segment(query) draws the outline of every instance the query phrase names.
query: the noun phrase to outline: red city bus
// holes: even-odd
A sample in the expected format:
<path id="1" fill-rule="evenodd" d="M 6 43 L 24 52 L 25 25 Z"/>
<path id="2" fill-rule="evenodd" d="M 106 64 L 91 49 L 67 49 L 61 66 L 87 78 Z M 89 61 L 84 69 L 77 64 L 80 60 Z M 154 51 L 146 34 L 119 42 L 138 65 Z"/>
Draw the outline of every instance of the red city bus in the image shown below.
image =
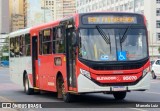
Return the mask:
<path id="1" fill-rule="evenodd" d="M 100 92 L 112 94 L 117 100 L 121 100 L 125 98 L 127 92 L 134 91 L 144 91 L 150 88 L 150 67 L 148 47 L 148 38 L 146 25 L 146 21 L 143 15 L 132 13 L 126 13 L 97 12 L 93 13 L 88 13 L 78 14 L 59 20 L 16 32 L 10 33 L 10 70 L 11 78 L 14 82 L 22 85 L 27 94 L 32 94 L 36 90 L 40 90 L 56 92 L 58 93 L 58 98 L 63 98 L 64 102 L 69 102 L 73 99 L 72 94 L 95 93 Z"/>

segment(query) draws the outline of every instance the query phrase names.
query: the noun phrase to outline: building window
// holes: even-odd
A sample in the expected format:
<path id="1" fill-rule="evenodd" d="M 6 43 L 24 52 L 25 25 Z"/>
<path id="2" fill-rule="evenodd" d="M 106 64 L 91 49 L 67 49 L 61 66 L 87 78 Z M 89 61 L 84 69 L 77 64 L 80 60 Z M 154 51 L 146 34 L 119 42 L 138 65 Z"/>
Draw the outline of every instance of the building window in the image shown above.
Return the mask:
<path id="1" fill-rule="evenodd" d="M 128 3 L 124 4 L 125 10 L 128 10 L 128 4 L 126 4 Z"/>
<path id="2" fill-rule="evenodd" d="M 157 0 L 157 3 L 160 3 L 160 0 Z"/>
<path id="3" fill-rule="evenodd" d="M 111 4 L 114 4 L 114 0 L 111 0 Z"/>
<path id="4" fill-rule="evenodd" d="M 157 8 L 156 13 L 157 16 L 160 16 L 160 8 Z"/>
<path id="5" fill-rule="evenodd" d="M 156 23 L 156 27 L 159 28 L 160 28 L 160 20 L 157 20 Z"/>
<path id="6" fill-rule="evenodd" d="M 120 11 L 123 11 L 123 5 L 120 5 Z"/>
<path id="7" fill-rule="evenodd" d="M 160 41 L 160 33 L 157 33 L 157 40 Z"/>

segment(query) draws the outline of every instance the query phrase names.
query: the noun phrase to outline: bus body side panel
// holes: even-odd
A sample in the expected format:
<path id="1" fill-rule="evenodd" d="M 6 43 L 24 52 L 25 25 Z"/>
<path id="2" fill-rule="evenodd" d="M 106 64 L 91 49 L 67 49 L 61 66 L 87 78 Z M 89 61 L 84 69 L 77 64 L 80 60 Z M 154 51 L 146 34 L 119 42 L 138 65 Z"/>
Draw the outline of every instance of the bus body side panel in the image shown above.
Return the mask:
<path id="1" fill-rule="evenodd" d="M 54 91 L 55 89 L 55 87 L 54 82 L 55 84 L 54 79 L 55 77 L 53 76 L 51 80 L 50 78 L 51 76 L 54 75 L 53 70 L 53 55 L 42 55 L 44 56 L 39 56 L 38 61 L 39 61 L 38 66 L 39 71 L 37 72 L 39 72 L 38 76 L 39 74 L 40 85 L 40 89 L 45 90 L 49 90 L 49 87 L 53 87 L 50 89 Z M 50 79 L 50 82 L 49 80 Z"/>
<path id="2" fill-rule="evenodd" d="M 14 83 L 18 84 L 23 87 L 23 74 L 25 70 L 29 76 L 30 73 L 31 75 L 32 73 L 32 66 L 31 57 L 29 56 L 27 57 L 16 57 L 10 58 L 10 75 L 11 79 Z M 32 88 L 32 84 L 30 81 L 30 85 Z"/>
<path id="3" fill-rule="evenodd" d="M 57 74 L 60 73 L 61 73 L 64 79 L 66 78 L 66 71 L 64 69 L 66 68 L 65 57 L 64 55 L 59 55 L 61 54 L 57 55 L 59 54 L 54 55 L 50 54 L 52 55 L 47 55 L 39 56 L 39 61 L 38 65 L 39 63 L 38 68 L 39 72 L 38 76 L 40 85 L 40 89 L 49 91 L 53 91 L 55 92 L 57 91 L 56 86 L 56 82 Z"/>

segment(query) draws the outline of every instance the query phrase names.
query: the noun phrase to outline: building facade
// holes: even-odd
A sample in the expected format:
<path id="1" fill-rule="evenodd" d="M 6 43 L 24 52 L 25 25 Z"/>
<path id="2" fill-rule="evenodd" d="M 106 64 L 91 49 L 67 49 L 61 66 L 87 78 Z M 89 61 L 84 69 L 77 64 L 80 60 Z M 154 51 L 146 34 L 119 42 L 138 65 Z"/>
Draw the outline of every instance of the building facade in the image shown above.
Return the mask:
<path id="1" fill-rule="evenodd" d="M 10 28 L 11 32 L 21 29 L 24 29 L 25 28 L 24 17 L 25 17 L 24 14 L 24 0 L 11 0 L 9 1 L 9 5 L 10 9 L 9 7 L 10 11 L 9 10 L 10 14 Z"/>
<path id="2" fill-rule="evenodd" d="M 53 20 L 56 20 L 64 17 L 75 13 L 76 11 L 76 4 L 75 0 L 41 0 L 41 4 L 42 10 L 43 8 L 45 13 L 45 10 L 50 10 L 52 12 Z"/>
<path id="3" fill-rule="evenodd" d="M 76 4 L 75 0 L 64 0 L 63 5 L 63 15 L 64 17 L 72 14 L 76 13 Z"/>
<path id="4" fill-rule="evenodd" d="M 28 5 L 27 4 L 27 0 L 25 0 L 23 1 L 23 5 L 24 17 L 24 26 L 26 29 L 27 25 L 27 9 Z"/>
<path id="5" fill-rule="evenodd" d="M 144 14 L 147 20 L 147 25 L 148 29 L 149 41 L 148 39 L 149 45 L 149 52 L 151 59 L 155 59 L 160 57 L 160 53 L 158 50 L 158 49 L 160 46 L 160 0 L 76 0 L 76 11 L 79 13 L 89 12 L 96 11 L 108 11 L 125 12 L 133 12 L 137 13 Z"/>
<path id="6" fill-rule="evenodd" d="M 9 27 L 9 0 L 0 0 L 0 34 L 2 34 L 9 33 L 10 32 Z"/>

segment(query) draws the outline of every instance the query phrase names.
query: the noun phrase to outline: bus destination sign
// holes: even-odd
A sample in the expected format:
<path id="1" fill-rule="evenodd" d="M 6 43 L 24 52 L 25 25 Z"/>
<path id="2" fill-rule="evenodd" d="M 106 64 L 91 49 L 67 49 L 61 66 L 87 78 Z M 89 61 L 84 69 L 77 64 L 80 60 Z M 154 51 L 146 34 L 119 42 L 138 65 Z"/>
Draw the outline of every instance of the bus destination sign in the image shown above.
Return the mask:
<path id="1" fill-rule="evenodd" d="M 82 19 L 83 24 L 137 24 L 137 18 L 134 16 L 120 16 L 106 15 L 98 16 L 100 15 L 94 16 L 96 15 L 92 16 L 84 16 Z"/>

